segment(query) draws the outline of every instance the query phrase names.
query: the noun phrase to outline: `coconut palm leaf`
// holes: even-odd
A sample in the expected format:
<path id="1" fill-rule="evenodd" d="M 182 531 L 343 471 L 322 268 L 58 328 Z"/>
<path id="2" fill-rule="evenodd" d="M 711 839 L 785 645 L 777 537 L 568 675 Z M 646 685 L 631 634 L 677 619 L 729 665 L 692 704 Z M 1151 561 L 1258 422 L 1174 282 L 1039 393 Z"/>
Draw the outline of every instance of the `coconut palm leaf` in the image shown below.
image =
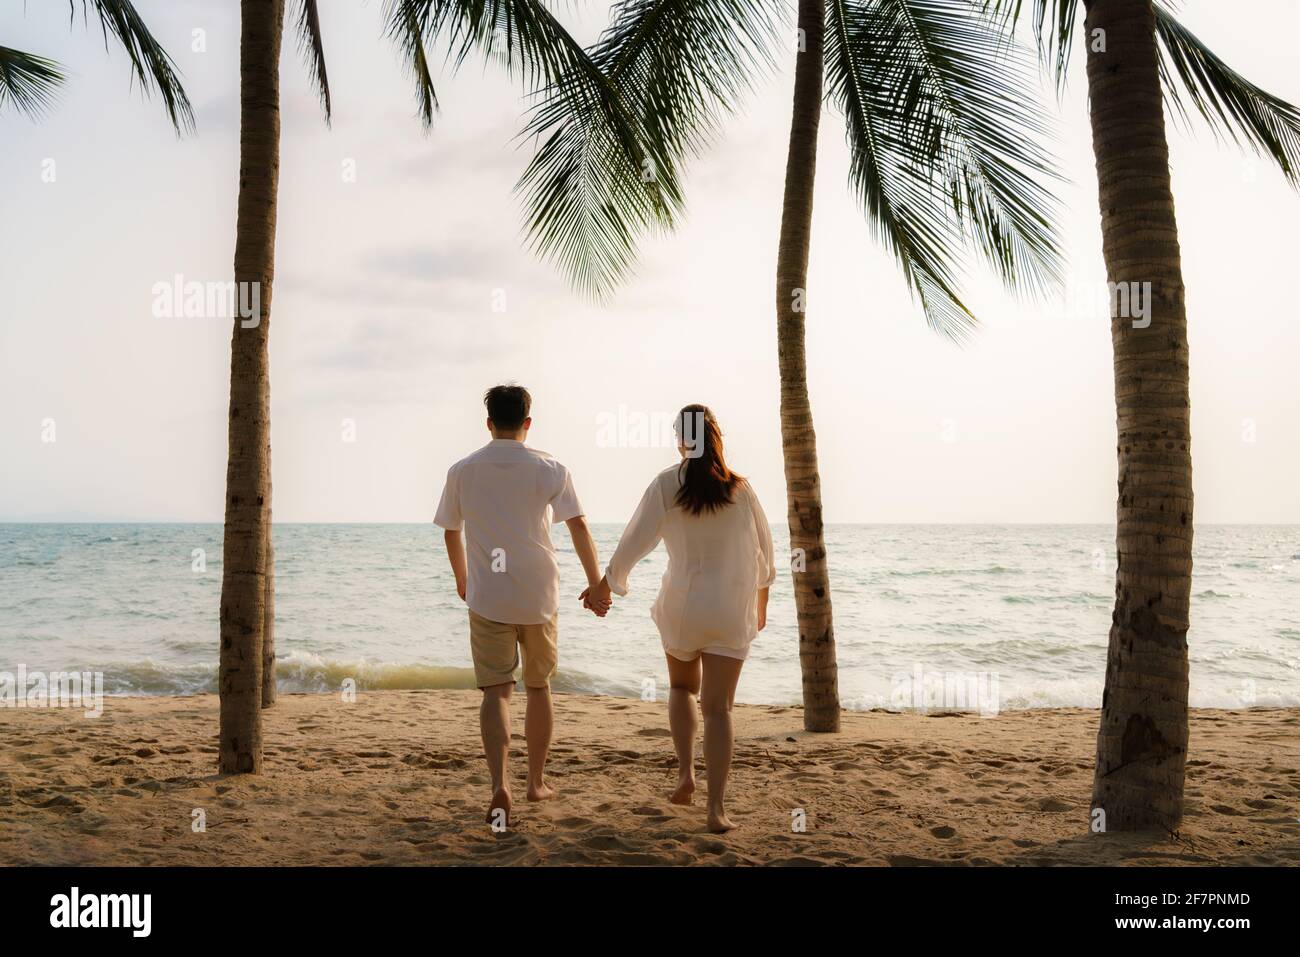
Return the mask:
<path id="1" fill-rule="evenodd" d="M 440 108 L 425 51 L 424 34 L 415 4 L 390 2 L 385 16 L 389 23 L 388 33 L 397 42 L 402 55 L 415 78 L 419 113 L 426 130 L 431 128 L 435 116 Z"/>
<path id="2" fill-rule="evenodd" d="M 1067 75 L 1081 0 L 1034 0 L 1030 18 L 1042 64 L 1053 75 L 1059 92 L 1063 92 Z M 1018 22 L 1024 7 L 1024 0 L 981 0 L 984 12 L 1000 22 L 1009 32 Z"/>
<path id="3" fill-rule="evenodd" d="M 611 135 L 596 104 L 567 95 L 564 78 L 548 90 L 524 133 L 544 140 L 516 188 L 523 195 L 529 243 L 536 252 L 555 261 L 575 286 L 592 297 L 603 298 L 626 276 L 635 260 L 637 243 L 648 231 L 672 227 L 683 203 L 678 168 L 685 157 L 698 154 L 759 75 L 769 68 L 783 5 L 777 0 L 621 0 L 611 11 L 611 24 L 591 50 L 591 59 L 607 81 L 620 110 L 633 117 L 640 137 L 636 152 L 628 153 L 622 138 Z"/>
<path id="4" fill-rule="evenodd" d="M 587 61 L 586 53 L 539 0 L 387 0 L 385 16 L 388 33 L 397 43 L 416 80 L 422 119 L 430 127 L 437 109 L 437 100 L 424 46 L 441 40 L 447 44 L 447 56 L 453 67 L 458 69 L 475 49 L 500 60 L 510 73 L 523 79 L 531 88 L 558 82 L 567 71 Z"/>
<path id="5" fill-rule="evenodd" d="M 52 105 L 60 85 L 67 79 L 56 62 L 45 58 L 5 47 L 0 47 L 0 112 L 8 101 L 17 109 L 34 119 L 38 118 Z"/>
<path id="6" fill-rule="evenodd" d="M 1166 99 L 1186 119 L 1187 113 L 1183 98 L 1184 94 L 1217 135 L 1222 134 L 1239 144 L 1243 143 L 1274 160 L 1292 185 L 1300 187 L 1300 113 L 1295 106 L 1255 86 L 1231 68 L 1189 30 L 1180 24 L 1171 10 L 1157 1 L 1155 5 L 1157 35 L 1161 45 L 1161 72 Z"/>
<path id="7" fill-rule="evenodd" d="M 1183 120 L 1189 117 L 1186 98 L 1216 133 L 1272 158 L 1292 185 L 1300 186 L 1300 109 L 1249 82 L 1221 59 L 1178 20 L 1175 11 L 1161 0 L 1153 0 L 1163 88 L 1167 103 Z M 1045 64 L 1051 67 L 1061 88 L 1064 84 L 1080 0 L 1033 0 L 1031 20 Z M 1021 13 L 1024 0 L 983 0 L 984 8 L 1013 28 Z"/>
<path id="8" fill-rule="evenodd" d="M 969 333 L 974 318 L 955 293 L 966 244 L 971 243 L 1010 289 L 1041 293 L 1060 282 L 1062 256 L 1058 234 L 1059 204 L 1041 180 L 1057 178 L 1050 155 L 1038 144 L 1053 137 L 1051 128 L 1024 92 L 1033 76 L 1032 58 L 999 37 L 994 24 L 964 0 L 828 0 L 826 59 L 829 96 L 844 114 L 851 153 L 850 180 L 880 238 L 895 255 L 934 329 L 958 339 Z"/>
<path id="9" fill-rule="evenodd" d="M 312 84 L 317 90 L 327 125 L 331 124 L 331 98 L 324 54 L 317 0 L 297 0 L 297 25 L 299 49 L 306 62 Z"/>
<path id="10" fill-rule="evenodd" d="M 194 117 L 190 103 L 177 74 L 175 62 L 155 39 L 129 0 L 81 0 L 83 19 L 88 19 L 88 11 L 93 8 L 99 19 L 106 46 L 110 33 L 122 45 L 131 61 L 133 73 L 148 96 L 156 86 L 169 117 L 178 133 L 194 130 Z M 76 14 L 76 0 L 68 0 L 73 20 Z"/>
<path id="11" fill-rule="evenodd" d="M 567 33 L 540 0 L 389 0 L 386 10 L 389 34 L 397 43 L 416 80 L 418 107 L 427 129 L 438 107 L 425 45 L 445 40 L 451 65 L 457 69 L 475 47 L 501 63 L 561 114 L 597 131 L 598 144 L 588 155 L 602 166 L 598 174 L 615 187 L 603 197 L 611 204 L 604 228 L 616 232 L 620 227 L 612 210 L 639 207 L 662 208 L 661 194 L 678 195 L 671 167 L 616 84 L 609 79 L 583 47 Z M 561 137 L 553 135 L 539 151 L 532 168 L 548 169 L 553 163 L 563 163 L 572 146 Z M 529 223 L 545 220 L 569 192 L 561 188 L 548 195 L 539 191 Z M 589 236 L 594 259 L 608 258 L 612 251 L 599 245 L 600 233 Z M 556 251 L 554 235 L 541 230 L 533 239 L 547 251 Z M 641 179 L 647 169 L 660 171 L 658 180 L 650 184 Z M 543 128 L 534 123 L 530 132 L 537 137 Z"/>

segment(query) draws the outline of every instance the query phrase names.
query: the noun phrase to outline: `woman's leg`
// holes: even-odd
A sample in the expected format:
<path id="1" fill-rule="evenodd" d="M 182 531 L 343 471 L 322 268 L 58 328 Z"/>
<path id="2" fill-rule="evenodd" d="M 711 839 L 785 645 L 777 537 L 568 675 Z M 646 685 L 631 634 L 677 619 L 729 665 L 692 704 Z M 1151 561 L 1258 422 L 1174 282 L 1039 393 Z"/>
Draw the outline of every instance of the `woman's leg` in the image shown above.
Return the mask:
<path id="1" fill-rule="evenodd" d="M 679 783 L 669 799 L 674 804 L 690 804 L 695 787 L 694 764 L 694 743 L 697 727 L 697 696 L 700 690 L 701 678 L 701 663 L 699 657 L 691 661 L 684 661 L 666 654 L 670 684 L 669 701 L 669 720 L 672 737 L 679 764 Z"/>
<path id="2" fill-rule="evenodd" d="M 731 766 L 734 740 L 732 722 L 732 709 L 743 660 L 708 653 L 702 654 L 702 679 L 701 704 L 704 720 L 704 752 L 707 775 L 708 807 L 708 829 L 719 834 L 734 827 L 726 815 L 724 807 L 725 792 Z"/>

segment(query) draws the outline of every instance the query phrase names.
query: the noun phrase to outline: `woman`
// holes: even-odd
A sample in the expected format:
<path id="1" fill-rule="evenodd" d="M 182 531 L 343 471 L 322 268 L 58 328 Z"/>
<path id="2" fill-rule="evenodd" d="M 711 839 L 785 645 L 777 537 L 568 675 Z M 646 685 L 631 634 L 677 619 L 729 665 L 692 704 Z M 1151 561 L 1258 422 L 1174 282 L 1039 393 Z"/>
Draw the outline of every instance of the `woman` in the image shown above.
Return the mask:
<path id="1" fill-rule="evenodd" d="M 720 833 L 733 827 L 724 810 L 724 796 L 732 759 L 733 737 L 731 714 L 737 683 L 750 644 L 765 624 L 769 589 L 775 578 L 774 552 L 769 525 L 755 493 L 744 478 L 729 469 L 724 458 L 722 435 L 713 413 L 703 405 L 689 405 L 680 412 L 674 425 L 682 462 L 662 472 L 650 483 L 599 583 L 582 594 L 585 604 L 601 615 L 609 607 L 611 594 L 626 595 L 630 570 L 663 539 L 669 562 L 652 613 L 666 653 L 670 683 L 669 720 L 679 766 L 679 782 L 670 799 L 675 804 L 690 804 L 695 787 L 693 766 L 697 694 L 704 719 L 704 751 L 708 790 L 708 829 Z"/>

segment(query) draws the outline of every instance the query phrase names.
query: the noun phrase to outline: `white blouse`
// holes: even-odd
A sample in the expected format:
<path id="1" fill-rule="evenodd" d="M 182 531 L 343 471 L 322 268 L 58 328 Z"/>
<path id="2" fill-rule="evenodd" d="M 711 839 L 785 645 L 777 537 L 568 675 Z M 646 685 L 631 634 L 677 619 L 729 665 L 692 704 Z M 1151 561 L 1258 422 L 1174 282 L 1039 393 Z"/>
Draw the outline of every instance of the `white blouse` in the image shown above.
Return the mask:
<path id="1" fill-rule="evenodd" d="M 629 575 L 633 567 L 663 540 L 668 554 L 668 566 L 651 613 L 667 653 L 683 660 L 692 660 L 703 652 L 744 659 L 757 632 L 757 590 L 771 586 L 776 575 L 771 530 L 757 497 L 746 481 L 737 486 L 732 504 L 693 516 L 675 502 L 682 483 L 680 466 L 673 466 L 658 474 L 646 490 L 605 571 L 612 592 L 620 596 L 627 595 Z"/>

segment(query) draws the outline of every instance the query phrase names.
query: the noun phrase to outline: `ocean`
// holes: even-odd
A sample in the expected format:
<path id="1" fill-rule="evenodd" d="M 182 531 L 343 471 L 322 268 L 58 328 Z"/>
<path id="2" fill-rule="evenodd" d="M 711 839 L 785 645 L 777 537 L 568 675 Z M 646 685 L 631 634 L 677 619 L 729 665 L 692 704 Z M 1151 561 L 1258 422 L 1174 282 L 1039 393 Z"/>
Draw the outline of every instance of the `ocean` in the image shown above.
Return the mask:
<path id="1" fill-rule="evenodd" d="M 1114 530 L 1105 525 L 838 525 L 826 529 L 841 691 L 845 708 L 1005 709 L 1100 705 L 1113 591 Z M 216 524 L 0 524 L 0 672 L 101 671 L 109 695 L 168 695 L 215 691 L 222 529 Z M 472 688 L 465 605 L 456 596 L 438 528 L 429 525 L 281 524 L 276 527 L 278 677 L 282 691 L 329 691 L 351 677 L 359 689 Z M 1300 706 L 1300 526 L 1204 526 L 1197 530 L 1189 661 L 1191 705 L 1228 708 Z M 582 609 L 576 597 L 586 583 L 562 525 L 554 533 L 562 570 L 559 691 L 638 697 L 667 687 L 663 652 L 648 612 L 667 558 L 661 547 L 634 570 L 631 593 L 601 621 Z M 739 701 L 790 705 L 800 701 L 800 669 L 790 576 L 782 573 L 772 591 L 767 627 L 755 641 L 740 681 Z M 622 526 L 594 526 L 602 557 L 610 555 Z M 785 528 L 774 527 L 779 555 L 788 553 Z"/>

